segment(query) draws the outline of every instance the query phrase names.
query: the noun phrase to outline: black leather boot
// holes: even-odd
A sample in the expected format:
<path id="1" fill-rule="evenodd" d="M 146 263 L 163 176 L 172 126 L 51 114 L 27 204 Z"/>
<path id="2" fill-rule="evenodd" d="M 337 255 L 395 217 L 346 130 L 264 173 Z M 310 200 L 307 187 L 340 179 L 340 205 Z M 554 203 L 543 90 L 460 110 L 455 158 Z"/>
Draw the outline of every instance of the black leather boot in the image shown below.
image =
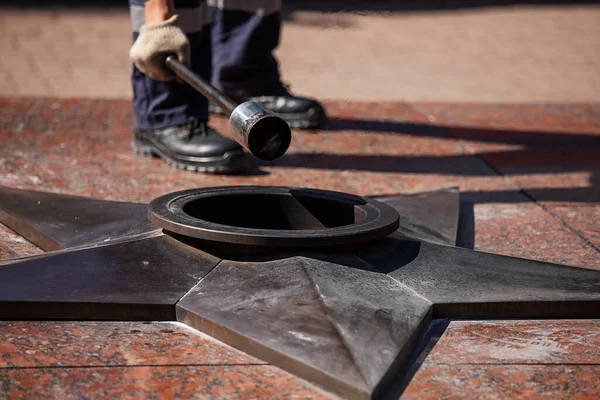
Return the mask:
<path id="1" fill-rule="evenodd" d="M 317 101 L 312 98 L 293 96 L 285 85 L 280 83 L 263 90 L 258 94 L 254 94 L 239 96 L 229 95 L 233 100 L 239 103 L 247 101 L 255 101 L 259 102 L 285 120 L 291 128 L 308 129 L 314 129 L 322 127 L 327 119 L 323 106 Z M 209 107 L 210 112 L 221 115 L 226 115 L 218 105 L 211 103 Z"/>
<path id="2" fill-rule="evenodd" d="M 203 122 L 194 122 L 189 124 L 160 129 L 142 130 L 135 130 L 135 135 L 131 145 L 136 154 L 146 156 L 158 156 L 169 164 L 186 170 L 210 173 L 228 173 L 239 172 L 248 168 L 248 155 L 238 143 L 222 136 Z"/>

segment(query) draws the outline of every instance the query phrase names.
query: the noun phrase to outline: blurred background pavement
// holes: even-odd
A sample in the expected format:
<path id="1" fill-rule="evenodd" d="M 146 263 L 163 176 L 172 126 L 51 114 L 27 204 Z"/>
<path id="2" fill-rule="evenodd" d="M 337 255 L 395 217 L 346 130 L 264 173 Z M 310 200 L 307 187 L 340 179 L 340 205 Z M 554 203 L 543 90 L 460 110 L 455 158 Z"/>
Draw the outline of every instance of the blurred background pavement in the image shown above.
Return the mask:
<path id="1" fill-rule="evenodd" d="M 284 80 L 288 81 L 295 92 L 324 99 L 518 103 L 535 102 L 600 102 L 600 2 L 536 1 L 342 1 L 284 1 L 284 26 L 278 55 Z M 0 6 L 0 96 L 38 96 L 104 98 L 131 98 L 129 76 L 131 67 L 127 56 L 131 39 L 127 2 L 123 0 L 87 1 L 2 1 Z"/>

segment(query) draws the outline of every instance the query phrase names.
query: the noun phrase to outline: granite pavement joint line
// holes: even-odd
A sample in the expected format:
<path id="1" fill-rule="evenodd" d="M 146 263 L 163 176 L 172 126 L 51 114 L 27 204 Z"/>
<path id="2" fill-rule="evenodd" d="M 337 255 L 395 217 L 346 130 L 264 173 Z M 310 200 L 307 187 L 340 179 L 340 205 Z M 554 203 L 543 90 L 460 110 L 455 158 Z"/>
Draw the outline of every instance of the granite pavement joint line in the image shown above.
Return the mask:
<path id="1" fill-rule="evenodd" d="M 555 302 L 553 307 L 572 315 L 575 305 L 588 307 L 577 312 L 591 313 L 592 304 L 600 304 L 600 287 L 595 289 L 594 282 L 600 278 L 600 271 L 508 257 L 444 245 L 399 238 L 397 232 L 388 237 L 370 242 L 354 252 L 311 252 L 296 250 L 289 253 L 273 253 L 264 259 L 247 254 L 242 261 L 214 256 L 168 235 L 133 242 L 132 244 L 114 243 L 113 246 L 68 252 L 54 256 L 49 252 L 46 257 L 6 266 L 0 269 L 0 277 L 9 278 L 21 269 L 40 264 L 45 272 L 45 263 L 73 255 L 89 255 L 79 261 L 88 267 L 113 264 L 105 262 L 110 259 L 123 265 L 114 271 L 132 267 L 135 273 L 143 272 L 145 267 L 155 268 L 161 264 L 179 274 L 183 273 L 190 282 L 183 292 L 181 287 L 174 288 L 179 295 L 173 303 L 177 319 L 249 354 L 296 374 L 300 377 L 352 398 L 367 398 L 386 386 L 389 379 L 400 370 L 411 354 L 413 342 L 421 334 L 436 308 L 443 307 L 443 313 L 472 318 L 475 309 L 484 309 L 490 316 L 503 317 L 524 312 L 541 316 L 543 304 Z M 86 283 L 98 293 L 92 292 L 92 301 L 104 286 L 92 273 L 92 280 Z M 9 296 L 4 302 L 5 309 L 16 294 L 4 290 L 2 296 Z M 116 303 L 104 312 L 117 312 Z M 69 268 L 69 259 L 63 260 L 62 268 Z M 61 301 L 59 292 L 48 292 Z M 30 270 L 22 269 L 29 280 Z M 83 300 L 91 294 L 84 290 Z M 29 298 L 19 293 L 23 302 Z M 493 291 L 491 285 L 502 284 Z M 119 279 L 119 273 L 109 279 Z M 198 264 L 205 268 L 198 272 Z M 114 297 L 112 285 L 109 292 Z M 125 305 L 131 298 L 123 299 Z"/>
<path id="2" fill-rule="evenodd" d="M 552 217 L 560 223 L 560 225 L 574 234 L 588 246 L 600 254 L 600 248 L 583 235 L 576 229 L 572 227 L 569 223 L 554 213 L 553 213 L 551 209 L 540 202 L 528 192 L 526 188 L 524 188 L 504 173 L 501 169 L 497 167 L 491 162 L 481 155 L 481 153 L 471 148 L 471 146 L 464 144 L 464 140 L 458 135 L 452 134 L 452 129 L 448 129 L 450 135 L 456 138 L 473 155 L 492 170 L 499 176 L 501 176 L 513 183 L 517 187 L 519 188 L 519 192 L 527 198 L 544 212 Z"/>
<path id="3" fill-rule="evenodd" d="M 556 220 L 566 229 L 578 237 L 589 247 L 595 250 L 600 255 L 600 248 L 591 241 L 585 236 L 583 235 L 568 222 L 555 213 L 548 207 L 540 202 L 535 202 L 539 207 Z M 523 190 L 527 196 L 531 198 L 526 192 L 526 190 Z"/>
<path id="4" fill-rule="evenodd" d="M 501 365 L 534 366 L 567 366 L 565 365 L 574 366 L 596 366 L 600 365 L 600 363 L 587 363 L 553 362 L 537 362 L 532 363 L 514 362 L 501 362 L 503 363 L 495 362 L 422 362 L 414 365 L 433 366 L 437 365 L 442 366 L 481 366 L 492 365 L 496 366 Z"/>
<path id="5" fill-rule="evenodd" d="M 314 380 L 319 384 L 327 386 L 327 382 L 335 382 L 337 389 L 349 393 L 367 393 L 368 389 L 365 384 L 347 346 L 341 340 L 341 335 L 327 315 L 327 311 L 305 269 L 305 256 L 283 256 L 273 261 L 264 262 L 244 261 L 227 261 L 195 290 L 178 304 L 178 319 L 193 327 L 267 362 L 281 366 L 305 379 Z M 330 357 L 337 359 L 337 363 L 330 363 Z"/>
<path id="6" fill-rule="evenodd" d="M 466 147 L 469 143 L 448 136 L 447 129 L 414 128 L 400 120 L 419 123 L 427 113 L 415 114 L 405 105 L 365 105 L 330 103 L 337 125 L 319 135 L 298 134 L 293 155 L 319 152 L 322 158 L 291 157 L 291 162 L 264 166 L 265 174 L 240 177 L 222 177 L 195 175 L 169 170 L 158 161 L 139 161 L 125 150 L 132 117 L 129 102 L 36 100 L 33 105 L 23 101 L 3 100 L 1 129 L 8 134 L 0 139 L 0 146 L 7 145 L 11 151 L 0 168 L 8 173 L 0 176 L 1 184 L 35 189 L 67 187 L 70 192 L 101 198 L 119 198 L 144 202 L 164 192 L 187 188 L 251 183 L 268 185 L 284 181 L 291 186 L 306 185 L 361 194 L 416 192 L 421 189 L 457 186 L 468 196 L 481 190 L 495 196 L 497 191 L 524 187 L 521 181 L 490 169 L 497 159 L 474 155 Z M 331 327 L 328 321 L 341 322 L 334 327 L 343 338 L 343 348 L 355 350 L 349 364 L 360 364 L 360 340 L 352 344 L 352 336 L 345 331 L 344 322 L 369 338 L 369 319 L 354 321 L 344 316 L 344 306 L 362 304 L 366 317 L 376 316 L 384 328 L 393 325 L 393 308 L 372 299 L 389 300 L 388 289 L 381 290 L 389 280 L 394 280 L 448 307 L 458 289 L 478 281 L 472 297 L 450 310 L 459 317 L 474 317 L 478 307 L 498 318 L 526 312 L 536 317 L 545 313 L 568 318 L 584 313 L 597 315 L 599 300 L 593 285 L 598 275 L 578 269 L 558 269 L 558 275 L 566 275 L 561 284 L 551 278 L 556 268 L 564 268 L 563 258 L 584 263 L 599 254 L 580 242 L 579 238 L 540 208 L 529 205 L 532 197 L 518 190 L 520 205 L 509 209 L 511 216 L 490 206 L 488 214 L 476 220 L 477 234 L 490 241 L 491 252 L 466 252 L 460 248 L 430 245 L 421 235 L 417 240 L 407 240 L 396 233 L 378 243 L 372 243 L 358 251 L 362 264 L 332 257 L 305 276 L 299 276 L 300 290 L 297 297 L 290 296 L 281 316 L 294 322 L 291 314 L 304 307 L 308 318 L 319 312 L 314 331 L 297 331 L 296 341 L 319 337 L 319 329 Z M 337 290 L 327 295 L 327 285 L 319 286 L 319 294 L 313 290 L 319 281 L 334 281 L 336 270 L 344 271 L 344 276 L 370 276 L 369 265 L 381 273 L 372 279 L 347 279 L 347 283 L 359 285 L 366 280 L 380 289 L 371 299 L 366 295 L 346 304 Z M 174 304 L 178 313 L 185 298 L 194 296 L 196 289 L 221 274 L 224 284 L 232 279 L 222 268 L 237 263 L 217 258 L 208 273 L 191 281 Z M 553 108 L 540 108 L 533 117 L 526 116 L 516 124 L 530 125 L 532 120 L 562 125 L 560 112 L 579 127 L 586 124 L 577 120 L 578 107 L 564 106 L 547 119 Z M 507 290 L 488 290 L 511 276 L 511 264 L 525 295 L 513 297 L 514 307 L 498 308 L 511 292 Z M 468 124 L 506 123 L 484 109 L 484 117 L 460 115 L 461 105 L 443 108 L 447 116 Z M 524 224 L 539 222 L 546 232 L 523 244 L 514 227 L 503 228 L 502 224 L 524 219 Z M 269 305 L 269 295 L 253 297 L 248 303 L 255 308 L 247 313 L 251 317 Z M 252 272 L 264 277 L 274 271 L 279 261 L 271 265 L 257 261 Z M 551 246 L 538 250 L 541 241 L 552 243 L 554 233 L 559 234 L 563 247 Z M 283 273 L 276 289 L 285 289 L 296 276 Z M 428 270 L 434 274 L 411 282 L 412 272 Z M 437 278 L 436 291 L 414 286 Z M 521 256 L 536 255 L 528 260 L 496 255 L 503 252 Z M 241 315 L 240 304 L 234 303 L 225 312 Z M 473 370 L 479 363 L 462 361 L 463 371 Z M 268 323 L 259 326 L 255 336 L 263 339 Z M 304 169 L 303 160 L 314 160 L 317 166 L 310 170 Z M 103 149 L 103 160 L 89 161 L 99 148 Z M 543 260 L 559 259 L 562 265 L 534 261 L 536 257 Z M 301 303 L 313 294 L 317 296 L 313 305 Z M 365 380 L 369 374 L 360 370 L 355 381 Z M 588 366 L 582 355 L 572 365 Z M 181 244 L 166 234 L 164 240 L 175 246 Z M 344 170 L 354 162 L 359 163 L 356 172 Z M 409 296 L 422 306 L 422 298 L 411 292 Z M 480 370 L 496 366 L 482 360 Z M 446 237 L 428 236 L 434 240 L 451 240 L 451 234 Z M 129 176 L 129 180 L 115 181 L 114 176 Z M 449 280 L 455 290 L 444 293 Z M 81 139 L 81 130 L 90 132 L 86 140 Z M 79 167 L 64 163 L 66 159 L 78 162 Z M 224 128 L 224 121 L 216 118 L 214 124 Z M 245 279 L 233 288 L 249 286 Z M 235 344 L 231 337 L 223 337 L 231 347 Z M 424 368 L 436 367 L 425 358 Z M 452 364 L 439 361 L 440 366 L 450 369 Z M 333 162 L 325 160 L 328 154 L 337 156 Z M 260 289 L 266 283 L 258 278 L 256 285 Z M 493 137 L 482 135 L 488 146 Z M 468 273 L 462 281 L 453 275 Z M 10 265 L 0 268 L 0 275 L 7 271 Z M 224 290 L 221 296 L 226 299 L 232 296 Z M 511 362 L 510 367 L 522 367 L 518 362 Z M 271 323 L 280 323 L 280 317 L 271 319 Z M 415 348 L 412 343 L 405 346 L 407 351 Z M 340 288 L 353 291 L 351 284 Z M 526 211 L 535 214 L 528 221 Z M 238 269 L 250 268 L 250 261 Z M 226 329 L 214 323 L 213 329 Z M 304 259 L 306 268 L 311 256 Z M 436 260 L 436 253 L 445 253 Z M 274 360 L 273 365 L 285 366 Z M 468 164 L 457 169 L 456 164 Z M 19 268 L 29 264 L 19 262 Z M 246 295 L 256 295 L 251 289 Z"/>
<path id="7" fill-rule="evenodd" d="M 598 247 L 576 229 L 572 227 L 569 223 L 554 213 L 553 213 L 551 209 L 535 199 L 527 190 L 526 188 L 521 187 L 516 182 L 487 160 L 476 153 L 475 155 L 483 162 L 491 168 L 497 173 L 502 176 L 503 176 L 515 184 L 519 188 L 519 192 L 530 200 L 534 204 L 538 207 L 544 212 L 549 215 L 557 221 L 563 227 L 568 230 L 575 235 L 584 242 L 588 246 L 600 254 L 600 248 Z"/>
<path id="8" fill-rule="evenodd" d="M 137 364 L 133 365 L 127 364 L 93 365 L 47 365 L 25 366 L 8 366 L 0 367 L 0 370 L 22 370 L 45 369 L 95 369 L 118 368 L 134 368 L 147 367 L 151 368 L 156 367 L 168 367 L 173 368 L 184 367 L 221 367 L 228 366 L 241 367 L 264 366 L 271 365 L 266 363 L 192 363 L 190 364 Z"/>

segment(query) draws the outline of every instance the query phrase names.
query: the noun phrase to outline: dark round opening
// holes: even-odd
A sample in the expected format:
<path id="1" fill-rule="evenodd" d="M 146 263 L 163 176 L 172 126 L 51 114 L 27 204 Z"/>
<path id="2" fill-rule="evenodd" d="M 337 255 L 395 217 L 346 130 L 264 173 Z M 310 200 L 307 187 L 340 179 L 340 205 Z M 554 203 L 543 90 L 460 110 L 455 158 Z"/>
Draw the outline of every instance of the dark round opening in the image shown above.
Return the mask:
<path id="1" fill-rule="evenodd" d="M 195 199 L 188 202 L 182 207 L 183 212 L 194 218 L 218 224 L 247 228 L 260 229 L 289 230 L 306 230 L 331 228 L 350 225 L 361 222 L 366 216 L 366 212 L 356 206 L 361 205 L 360 201 L 340 201 L 328 198 L 305 195 L 301 193 L 273 194 L 260 193 L 228 194 L 222 194 Z"/>
<path id="2" fill-rule="evenodd" d="M 248 141 L 249 149 L 253 155 L 262 160 L 269 161 L 274 160 L 282 156 L 286 152 L 290 145 L 291 141 L 291 131 L 289 125 L 281 118 L 273 116 L 267 116 L 260 119 L 254 123 L 249 134 Z"/>
<path id="3" fill-rule="evenodd" d="M 193 189 L 166 194 L 155 199 L 149 204 L 149 219 L 169 233 L 199 240 L 198 246 L 241 246 L 258 246 L 263 249 L 313 247 L 329 248 L 351 244 L 362 243 L 389 235 L 399 227 L 399 213 L 389 205 L 374 200 L 344 193 L 315 189 L 253 186 Z"/>

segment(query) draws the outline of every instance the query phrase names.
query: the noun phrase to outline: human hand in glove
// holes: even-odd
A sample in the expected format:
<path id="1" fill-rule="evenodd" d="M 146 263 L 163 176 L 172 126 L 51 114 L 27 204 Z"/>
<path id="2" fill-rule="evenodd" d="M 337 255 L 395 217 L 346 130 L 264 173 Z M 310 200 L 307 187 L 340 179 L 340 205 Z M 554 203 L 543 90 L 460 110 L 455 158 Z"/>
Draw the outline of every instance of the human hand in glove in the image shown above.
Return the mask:
<path id="1" fill-rule="evenodd" d="M 190 67 L 190 47 L 189 42 L 185 34 L 178 25 L 178 15 L 174 15 L 165 21 L 151 22 L 146 17 L 146 22 L 140 29 L 139 36 L 133 45 L 130 50 L 130 57 L 140 71 L 152 79 L 163 81 L 168 81 L 176 77 L 173 73 L 165 64 L 166 58 L 170 55 L 176 55 L 179 61 L 186 66 Z"/>

